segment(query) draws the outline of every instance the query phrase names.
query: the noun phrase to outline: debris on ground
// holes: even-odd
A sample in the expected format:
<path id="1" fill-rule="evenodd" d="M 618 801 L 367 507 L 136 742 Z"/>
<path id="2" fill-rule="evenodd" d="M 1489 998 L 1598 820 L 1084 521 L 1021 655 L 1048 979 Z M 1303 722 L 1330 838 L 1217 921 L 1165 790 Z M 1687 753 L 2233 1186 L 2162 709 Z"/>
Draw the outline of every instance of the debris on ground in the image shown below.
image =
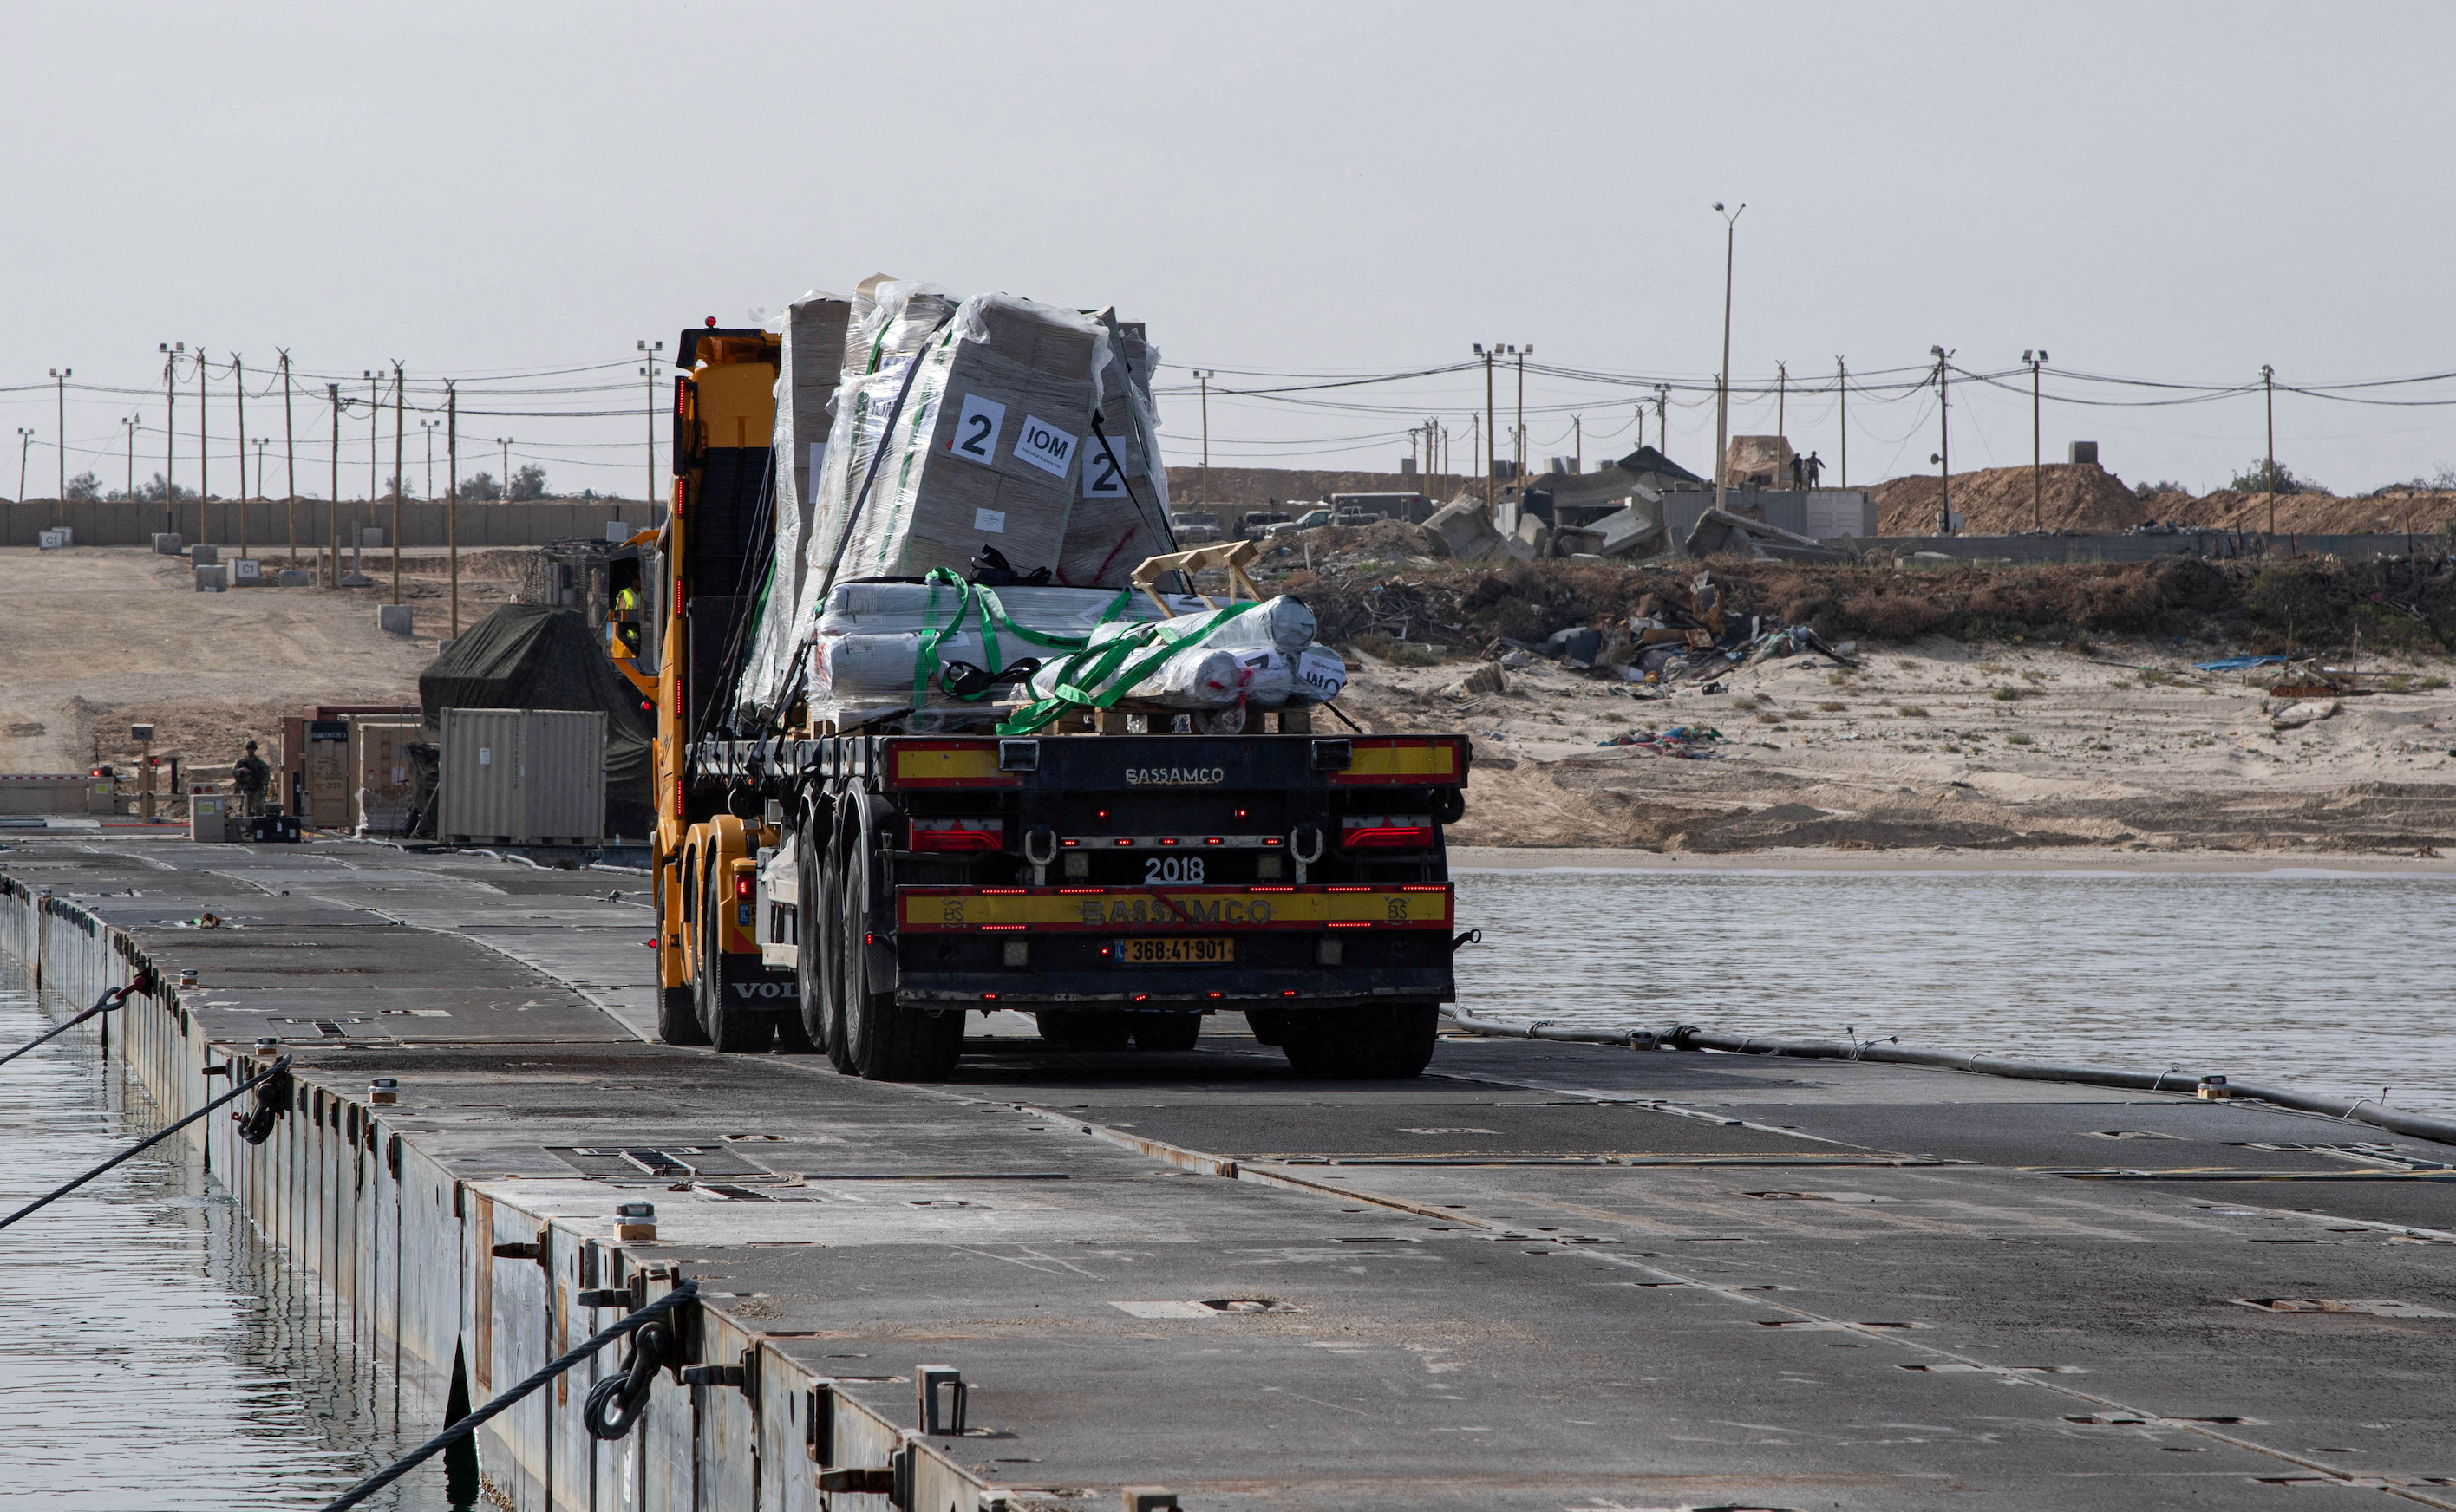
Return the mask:
<path id="1" fill-rule="evenodd" d="M 1595 744 L 1599 746 L 1624 746 L 1643 748 L 1657 756 L 1684 759 L 1707 759 L 1715 753 L 1696 748 L 1705 744 L 1723 741 L 1724 737 L 1712 726 L 1683 725 L 1660 731 L 1631 731 Z"/>

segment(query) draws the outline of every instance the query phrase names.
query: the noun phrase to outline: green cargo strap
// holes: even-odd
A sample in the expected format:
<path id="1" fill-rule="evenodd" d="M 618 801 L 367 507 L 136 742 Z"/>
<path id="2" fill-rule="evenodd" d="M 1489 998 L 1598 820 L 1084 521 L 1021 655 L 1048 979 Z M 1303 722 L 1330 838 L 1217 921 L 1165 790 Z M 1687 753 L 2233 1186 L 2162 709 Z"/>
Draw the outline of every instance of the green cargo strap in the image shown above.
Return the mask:
<path id="1" fill-rule="evenodd" d="M 1229 621 L 1260 605 L 1256 600 L 1219 609 L 1201 624 L 1173 635 L 1164 623 L 1125 634 L 1103 645 L 1075 654 L 1059 666 L 1054 694 L 1025 706 L 997 726 L 996 734 L 1011 736 L 1027 734 L 1043 726 L 1074 707 L 1110 708 L 1175 654 L 1199 644 Z M 1118 667 L 1134 650 L 1156 646 L 1151 655 L 1117 672 Z M 1105 690 L 1095 693 L 1087 689 L 1105 684 Z"/>
<path id="2" fill-rule="evenodd" d="M 1002 628 L 1016 639 L 1053 649 L 1079 651 L 1089 644 L 1089 637 L 1046 634 L 1017 623 L 1009 617 L 993 589 L 970 583 L 941 566 L 925 575 L 931 591 L 921 634 L 925 639 L 917 651 L 913 701 L 916 707 L 926 704 L 929 684 L 940 669 L 943 645 L 963 629 L 967 616 L 977 604 L 988 671 L 995 673 L 1004 669 L 997 633 Z M 948 623 L 933 633 L 939 585 L 953 586 L 959 593 L 954 610 Z M 1121 614 L 1132 603 L 1132 590 L 1121 591 L 1097 623 L 1106 624 Z M 987 698 L 992 689 L 985 689 L 969 701 Z"/>

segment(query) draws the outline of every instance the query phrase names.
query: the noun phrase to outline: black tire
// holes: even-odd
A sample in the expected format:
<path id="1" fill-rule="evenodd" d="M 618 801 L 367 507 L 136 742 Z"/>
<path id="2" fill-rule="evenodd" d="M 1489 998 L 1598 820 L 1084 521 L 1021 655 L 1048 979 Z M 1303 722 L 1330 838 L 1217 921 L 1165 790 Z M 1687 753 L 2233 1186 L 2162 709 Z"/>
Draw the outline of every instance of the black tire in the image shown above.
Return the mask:
<path id="1" fill-rule="evenodd" d="M 851 1057 L 844 1007 L 844 976 L 847 961 L 846 887 L 845 882 L 847 827 L 840 822 L 831 835 L 824 868 L 826 903 L 820 921 L 821 973 L 819 989 L 823 996 L 827 1027 L 825 1048 L 831 1064 L 843 1074 L 857 1073 Z"/>
<path id="2" fill-rule="evenodd" d="M 1245 1015 L 1252 1035 L 1258 1044 L 1268 1047 L 1279 1047 L 1283 1041 L 1288 1014 L 1283 1011 L 1256 1009 L 1246 1011 Z"/>
<path id="3" fill-rule="evenodd" d="M 797 841 L 797 912 L 796 987 L 799 1013 L 788 1036 L 785 1026 L 779 1026 L 779 1041 L 787 1050 L 801 1052 L 827 1052 L 831 1047 L 829 1007 L 829 980 L 821 927 L 829 909 L 825 883 L 828 873 L 827 853 L 817 826 L 806 820 Z"/>
<path id="4" fill-rule="evenodd" d="M 866 817 L 848 839 L 841 916 L 845 922 L 844 969 L 841 976 L 845 1039 L 854 1073 L 866 1079 L 890 1081 L 932 1081 L 946 1078 L 961 1055 L 966 1014 L 960 1009 L 932 1013 L 898 1005 L 891 990 L 881 991 L 872 974 L 872 956 L 879 949 L 864 942 L 882 921 L 871 907 L 880 892 L 870 840 L 872 829 Z"/>
<path id="5" fill-rule="evenodd" d="M 1186 1052 L 1195 1049 L 1201 1032 L 1203 1016 L 1198 1012 L 1145 1013 L 1132 1015 L 1132 1037 L 1136 1048 L 1147 1052 Z"/>
<path id="6" fill-rule="evenodd" d="M 1042 1040 L 1058 1049 L 1079 1051 L 1120 1051 L 1129 1047 L 1135 1029 L 1129 1014 L 1117 1011 L 1040 1011 L 1034 1014 Z"/>
<path id="7" fill-rule="evenodd" d="M 709 1042 L 697 1018 L 692 987 L 686 985 L 675 987 L 659 987 L 658 991 L 657 1032 L 660 1043 L 675 1046 L 704 1046 Z"/>
<path id="8" fill-rule="evenodd" d="M 724 909 L 733 906 L 717 886 L 720 875 L 712 866 L 706 873 L 699 912 L 702 969 L 699 978 L 701 1022 L 719 1053 L 759 1053 L 768 1051 L 774 1038 L 774 1020 L 772 1014 L 747 1008 L 727 990 L 726 956 L 722 950 Z"/>
<path id="9" fill-rule="evenodd" d="M 1341 1079 L 1408 1079 L 1420 1075 L 1431 1058 L 1438 1034 L 1438 1012 L 1432 1005 L 1396 1005 L 1389 1007 L 1292 1013 L 1285 1024 L 1282 1048 L 1292 1067 L 1301 1075 Z"/>
<path id="10" fill-rule="evenodd" d="M 674 1046 L 701 1046 L 707 1043 L 706 1035 L 697 1021 L 693 987 L 686 983 L 677 987 L 658 987 L 656 1027 L 658 1041 Z M 662 894 L 657 924 L 660 941 L 679 936 L 681 926 L 662 915 Z"/>

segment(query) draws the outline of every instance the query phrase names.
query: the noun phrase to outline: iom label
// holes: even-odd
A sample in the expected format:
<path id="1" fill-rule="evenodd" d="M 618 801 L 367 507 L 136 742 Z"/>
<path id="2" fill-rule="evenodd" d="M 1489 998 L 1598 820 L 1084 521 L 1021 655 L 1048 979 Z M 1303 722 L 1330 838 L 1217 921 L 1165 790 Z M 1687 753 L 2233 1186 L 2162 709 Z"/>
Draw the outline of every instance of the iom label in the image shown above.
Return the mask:
<path id="1" fill-rule="evenodd" d="M 1013 456 L 1018 460 L 1061 479 L 1067 476 L 1074 460 L 1079 439 L 1035 417 L 1026 415 L 1013 448 Z"/>
<path id="2" fill-rule="evenodd" d="M 963 398 L 957 427 L 949 444 L 952 453 L 985 465 L 993 465 L 1006 405 L 971 394 Z"/>

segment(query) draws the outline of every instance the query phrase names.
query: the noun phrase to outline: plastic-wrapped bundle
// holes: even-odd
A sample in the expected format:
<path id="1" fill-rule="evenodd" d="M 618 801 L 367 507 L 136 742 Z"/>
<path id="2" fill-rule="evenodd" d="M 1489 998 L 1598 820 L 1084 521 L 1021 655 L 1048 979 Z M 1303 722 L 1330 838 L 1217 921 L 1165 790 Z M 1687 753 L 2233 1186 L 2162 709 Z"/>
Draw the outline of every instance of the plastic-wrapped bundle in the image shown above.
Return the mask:
<path id="1" fill-rule="evenodd" d="M 842 296 L 812 292 L 794 301 L 770 327 L 782 336 L 776 392 L 777 405 L 772 445 L 776 454 L 774 517 L 776 539 L 766 583 L 759 595 L 745 686 L 755 689 L 782 683 L 795 634 L 794 606 L 800 602 L 808 541 L 824 514 L 819 502 L 848 331 L 857 306 Z"/>
<path id="2" fill-rule="evenodd" d="M 1112 698 L 1118 677 L 1132 672 L 1139 659 L 1129 657 L 1094 686 L 1080 689 L 1109 703 L 1124 702 L 1189 710 L 1224 707 L 1240 701 L 1250 675 L 1235 655 L 1223 650 L 1192 645 L 1163 659 L 1156 668 Z M 1030 691 L 1034 700 L 1055 699 L 1068 675 L 1066 662 L 1047 663 L 1031 677 Z"/>
<path id="3" fill-rule="evenodd" d="M 1235 651 L 1271 649 L 1293 655 L 1313 643 L 1319 627 L 1315 615 L 1301 601 L 1284 596 L 1276 596 L 1246 608 L 1204 633 L 1204 627 L 1219 618 L 1216 611 L 1181 614 L 1160 623 L 1157 634 L 1174 641 L 1202 633 L 1204 645 Z M 1113 623 L 1093 630 L 1091 644 L 1097 646 L 1121 635 L 1139 633 L 1143 626 Z"/>

